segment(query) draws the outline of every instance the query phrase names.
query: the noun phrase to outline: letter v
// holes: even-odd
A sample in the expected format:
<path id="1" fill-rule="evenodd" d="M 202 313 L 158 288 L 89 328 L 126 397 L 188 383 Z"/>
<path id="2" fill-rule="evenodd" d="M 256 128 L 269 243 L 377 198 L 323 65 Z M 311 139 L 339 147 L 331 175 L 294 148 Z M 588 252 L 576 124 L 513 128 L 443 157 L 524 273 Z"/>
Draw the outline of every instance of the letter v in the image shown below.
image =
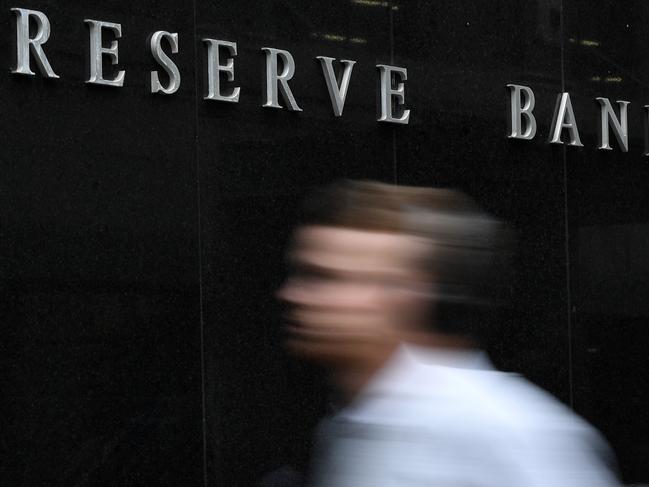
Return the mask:
<path id="1" fill-rule="evenodd" d="M 337 82 L 333 67 L 334 58 L 322 56 L 315 57 L 320 63 L 322 68 L 335 116 L 339 118 L 342 114 L 353 67 L 356 61 L 344 60 L 340 60 L 344 67 L 340 83 Z"/>

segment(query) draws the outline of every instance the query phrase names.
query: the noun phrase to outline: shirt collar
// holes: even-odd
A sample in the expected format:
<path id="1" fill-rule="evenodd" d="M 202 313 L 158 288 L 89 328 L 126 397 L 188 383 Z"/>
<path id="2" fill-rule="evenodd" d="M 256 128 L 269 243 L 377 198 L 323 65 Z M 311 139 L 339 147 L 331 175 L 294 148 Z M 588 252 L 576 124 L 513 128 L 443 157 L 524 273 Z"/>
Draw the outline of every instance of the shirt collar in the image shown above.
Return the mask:
<path id="1" fill-rule="evenodd" d="M 407 401 L 411 398 L 420 396 L 427 389 L 436 387 L 436 379 L 441 379 L 444 370 L 457 369 L 493 371 L 494 369 L 485 352 L 478 349 L 456 349 L 436 347 L 425 347 L 408 344 L 401 344 L 386 363 L 370 380 L 350 404 L 341 411 L 339 415 L 350 419 L 364 417 L 368 409 L 372 409 L 372 404 L 380 400 L 397 401 Z"/>

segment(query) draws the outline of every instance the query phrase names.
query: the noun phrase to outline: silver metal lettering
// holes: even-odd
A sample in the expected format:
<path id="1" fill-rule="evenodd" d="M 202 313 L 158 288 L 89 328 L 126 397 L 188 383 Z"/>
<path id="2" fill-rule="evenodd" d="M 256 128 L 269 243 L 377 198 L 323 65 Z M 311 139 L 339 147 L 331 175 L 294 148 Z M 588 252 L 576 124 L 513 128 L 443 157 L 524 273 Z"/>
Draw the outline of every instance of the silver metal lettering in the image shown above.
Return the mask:
<path id="1" fill-rule="evenodd" d="M 89 25 L 90 33 L 90 54 L 89 61 L 90 73 L 89 78 L 86 83 L 96 84 L 110 86 L 122 87 L 124 82 L 125 74 L 124 70 L 119 71 L 114 79 L 105 79 L 103 76 L 103 69 L 102 62 L 104 54 L 109 57 L 113 66 L 118 63 L 118 40 L 121 36 L 121 25 L 117 23 L 113 23 L 88 19 L 83 21 Z M 115 38 L 111 43 L 110 48 L 103 47 L 102 34 L 103 29 L 111 30 L 114 34 Z"/>
<path id="2" fill-rule="evenodd" d="M 570 143 L 567 145 L 583 147 L 583 145 L 580 140 L 579 134 L 570 99 L 569 93 L 565 92 L 558 95 L 551 131 L 551 136 L 550 143 L 561 144 L 565 143 L 561 139 L 561 134 L 563 129 L 568 129 L 570 136 Z"/>
<path id="3" fill-rule="evenodd" d="M 59 78 L 53 70 L 43 50 L 42 45 L 46 43 L 50 36 L 50 22 L 44 13 L 39 11 L 19 8 L 10 9 L 16 13 L 17 23 L 16 29 L 17 51 L 16 68 L 11 71 L 16 74 L 35 75 L 30 66 L 30 49 L 34 56 L 40 72 L 44 77 L 51 78 Z M 30 37 L 29 24 L 30 17 L 35 20 L 37 28 L 37 34 L 32 38 Z"/>
<path id="4" fill-rule="evenodd" d="M 229 95 L 223 95 L 220 90 L 220 72 L 226 73 L 228 82 L 234 81 L 234 58 L 228 58 L 225 64 L 221 64 L 219 51 L 220 47 L 224 47 L 229 52 L 230 56 L 237 56 L 237 46 L 236 42 L 225 41 L 206 38 L 202 40 L 207 44 L 208 70 L 207 80 L 208 82 L 208 92 L 204 99 L 237 103 L 239 101 L 240 87 L 235 87 Z"/>
<path id="5" fill-rule="evenodd" d="M 380 72 L 380 79 L 381 91 L 380 98 L 381 112 L 380 116 L 377 120 L 381 122 L 387 122 L 401 124 L 409 124 L 410 109 L 404 109 L 402 115 L 397 118 L 392 114 L 397 105 L 404 105 L 405 101 L 404 82 L 407 78 L 407 69 L 388 65 L 376 65 Z M 399 79 L 394 87 L 395 78 Z"/>
<path id="6" fill-rule="evenodd" d="M 162 66 L 169 76 L 169 83 L 167 87 L 163 87 L 160 81 L 159 76 L 157 71 L 151 71 L 151 93 L 173 94 L 179 89 L 181 80 L 180 73 L 177 66 L 163 50 L 161 45 L 162 39 L 167 39 L 171 47 L 171 52 L 175 54 L 179 51 L 178 42 L 178 34 L 164 31 L 157 31 L 151 36 L 150 45 L 151 52 L 155 60 Z"/>
<path id="7" fill-rule="evenodd" d="M 536 134 L 537 128 L 537 124 L 533 112 L 535 105 L 535 97 L 532 89 L 526 86 L 511 84 L 506 85 L 510 91 L 510 110 L 511 114 L 509 126 L 510 131 L 508 138 L 527 140 L 533 139 Z M 523 118 L 526 118 L 526 127 L 523 131 Z"/>
<path id="8" fill-rule="evenodd" d="M 356 61 L 348 60 L 343 60 L 339 61 L 344 65 L 342 76 L 337 80 L 334 72 L 333 65 L 334 58 L 322 56 L 317 56 L 316 59 L 320 62 L 331 101 L 335 117 L 340 117 L 342 114 L 350 80 L 353 68 Z"/>
<path id="9" fill-rule="evenodd" d="M 266 47 L 261 48 L 266 54 L 266 100 L 262 107 L 283 108 L 279 103 L 278 95 L 278 91 L 282 93 L 283 97 L 289 111 L 303 111 L 297 104 L 289 86 L 288 81 L 292 79 L 295 71 L 295 62 L 289 51 Z M 281 58 L 283 66 L 282 73 L 278 75 L 278 58 Z"/>
<path id="10" fill-rule="evenodd" d="M 620 112 L 620 117 L 618 121 L 608 98 L 598 97 L 596 99 L 600 106 L 600 127 L 598 141 L 598 149 L 603 150 L 612 150 L 609 141 L 609 119 L 612 124 L 613 131 L 620 147 L 623 152 L 628 152 L 628 132 L 627 111 L 628 101 L 617 101 Z"/>

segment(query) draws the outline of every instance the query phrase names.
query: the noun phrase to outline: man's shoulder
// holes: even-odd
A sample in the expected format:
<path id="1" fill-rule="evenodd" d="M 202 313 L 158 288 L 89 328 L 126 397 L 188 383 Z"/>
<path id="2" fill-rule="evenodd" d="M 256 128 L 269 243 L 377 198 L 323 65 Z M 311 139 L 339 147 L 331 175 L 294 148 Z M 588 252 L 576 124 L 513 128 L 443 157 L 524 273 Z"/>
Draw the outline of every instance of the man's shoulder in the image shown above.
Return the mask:
<path id="1" fill-rule="evenodd" d="M 490 434 L 509 435 L 524 435 L 531 431 L 542 431 L 554 428 L 564 430 L 588 430 L 588 425 L 564 405 L 548 393 L 516 374 L 506 373 L 490 368 L 465 368 L 425 363 L 413 366 L 387 387 L 365 397 L 363 401 L 344 411 L 341 416 L 355 422 L 387 426 L 409 427 L 420 431 L 460 435 L 466 430 L 474 440 L 482 430 Z"/>
<path id="2" fill-rule="evenodd" d="M 424 363 L 406 368 L 381 387 L 364 397 L 364 401 L 338 415 L 336 429 L 331 433 L 351 452 L 364 451 L 374 466 L 381 465 L 407 475 L 414 471 L 427 475 L 449 475 L 453 478 L 477 475 L 483 483 L 488 476 L 494 481 L 483 485 L 502 485 L 505 480 L 523 484 L 533 479 L 542 479 L 533 485 L 578 485 L 605 486 L 616 485 L 615 479 L 607 469 L 608 448 L 597 432 L 568 408 L 546 392 L 519 376 L 490 369 L 453 367 L 445 365 Z"/>

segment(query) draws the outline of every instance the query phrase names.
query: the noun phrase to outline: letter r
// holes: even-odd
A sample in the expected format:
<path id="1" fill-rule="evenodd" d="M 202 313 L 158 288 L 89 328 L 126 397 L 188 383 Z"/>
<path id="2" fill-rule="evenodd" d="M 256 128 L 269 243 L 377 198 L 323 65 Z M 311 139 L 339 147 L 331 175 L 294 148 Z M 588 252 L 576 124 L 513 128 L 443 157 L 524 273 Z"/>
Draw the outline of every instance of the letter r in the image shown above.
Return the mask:
<path id="1" fill-rule="evenodd" d="M 42 75 L 48 78 L 60 78 L 53 70 L 43 50 L 42 45 L 46 43 L 50 35 L 50 23 L 47 17 L 43 12 L 19 8 L 10 9 L 15 12 L 17 21 L 16 28 L 17 53 L 16 66 L 11 72 L 17 74 L 34 75 L 35 73 L 31 70 L 30 61 L 30 49 L 34 57 L 36 62 Z M 37 27 L 36 36 L 30 37 L 29 21 L 33 17 Z"/>

